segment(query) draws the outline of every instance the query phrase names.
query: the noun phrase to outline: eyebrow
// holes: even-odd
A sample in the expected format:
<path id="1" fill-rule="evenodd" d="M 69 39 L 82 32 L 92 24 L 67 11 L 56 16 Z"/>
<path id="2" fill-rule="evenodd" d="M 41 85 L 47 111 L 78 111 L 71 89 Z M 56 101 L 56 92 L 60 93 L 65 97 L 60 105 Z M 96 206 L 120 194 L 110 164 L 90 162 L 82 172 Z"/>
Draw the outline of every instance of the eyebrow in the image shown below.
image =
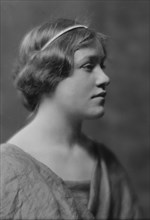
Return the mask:
<path id="1" fill-rule="evenodd" d="M 99 60 L 103 60 L 103 62 L 106 58 L 106 56 L 104 55 L 88 55 L 83 58 L 78 62 L 79 64 L 86 61 L 93 61 L 96 62 L 94 61 L 98 62 Z"/>

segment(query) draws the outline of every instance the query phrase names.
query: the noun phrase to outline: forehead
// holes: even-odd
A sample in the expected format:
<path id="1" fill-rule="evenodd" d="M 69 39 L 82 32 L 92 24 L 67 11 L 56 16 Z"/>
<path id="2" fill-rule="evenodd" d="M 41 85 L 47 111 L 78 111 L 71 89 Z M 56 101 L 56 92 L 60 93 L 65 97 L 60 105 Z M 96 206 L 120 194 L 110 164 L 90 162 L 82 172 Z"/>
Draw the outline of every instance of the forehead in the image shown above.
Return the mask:
<path id="1" fill-rule="evenodd" d="M 77 63 L 81 61 L 81 60 L 88 59 L 90 57 L 94 57 L 103 58 L 105 56 L 104 51 L 101 45 L 101 47 L 90 46 L 88 47 L 82 48 L 78 50 L 74 53 L 74 63 Z"/>

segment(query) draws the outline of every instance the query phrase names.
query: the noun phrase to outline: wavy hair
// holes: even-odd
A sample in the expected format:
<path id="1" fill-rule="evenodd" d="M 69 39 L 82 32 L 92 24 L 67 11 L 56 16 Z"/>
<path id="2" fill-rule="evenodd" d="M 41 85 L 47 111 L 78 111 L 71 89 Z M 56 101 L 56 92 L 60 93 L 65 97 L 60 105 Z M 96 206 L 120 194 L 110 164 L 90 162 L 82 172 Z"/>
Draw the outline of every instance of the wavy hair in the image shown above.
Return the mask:
<path id="1" fill-rule="evenodd" d="M 33 112 L 38 106 L 43 95 L 53 93 L 58 83 L 67 77 L 72 73 L 74 56 L 75 51 L 81 48 L 86 47 L 93 42 L 97 42 L 97 45 L 104 51 L 105 57 L 106 55 L 105 44 L 106 36 L 93 30 L 89 28 L 77 28 L 72 30 L 65 33 L 59 37 L 47 47 L 43 50 L 41 50 L 45 44 L 57 34 L 61 31 L 66 28 L 80 23 L 76 21 L 68 19 L 62 19 L 62 18 L 54 21 L 45 23 L 33 29 L 28 33 L 26 35 L 22 41 L 20 48 L 18 59 L 13 72 L 13 77 L 14 83 L 23 98 L 23 104 L 29 111 Z"/>

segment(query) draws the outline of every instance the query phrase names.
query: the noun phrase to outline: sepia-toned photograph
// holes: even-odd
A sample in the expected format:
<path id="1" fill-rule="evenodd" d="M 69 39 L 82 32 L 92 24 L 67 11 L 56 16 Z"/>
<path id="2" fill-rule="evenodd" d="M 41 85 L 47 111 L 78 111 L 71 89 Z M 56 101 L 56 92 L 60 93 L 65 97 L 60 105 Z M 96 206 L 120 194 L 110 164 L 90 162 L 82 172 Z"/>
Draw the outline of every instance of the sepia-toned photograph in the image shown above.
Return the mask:
<path id="1" fill-rule="evenodd" d="M 150 2 L 145 0 L 28 0 L 0 0 L 0 47 L 1 51 L 0 58 L 0 176 L 0 219 L 23 220 L 134 220 L 150 219 L 150 84 L 149 48 L 150 30 Z"/>

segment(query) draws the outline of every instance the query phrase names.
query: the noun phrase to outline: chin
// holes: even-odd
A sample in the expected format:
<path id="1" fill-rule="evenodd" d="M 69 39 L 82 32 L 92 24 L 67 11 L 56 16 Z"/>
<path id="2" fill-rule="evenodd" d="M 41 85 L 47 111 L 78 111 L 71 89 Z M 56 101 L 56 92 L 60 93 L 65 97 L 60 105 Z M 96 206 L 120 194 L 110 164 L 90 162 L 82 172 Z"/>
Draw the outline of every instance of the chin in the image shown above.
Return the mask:
<path id="1" fill-rule="evenodd" d="M 104 108 L 102 109 L 98 109 L 98 111 L 94 111 L 89 113 L 87 117 L 87 119 L 96 119 L 102 117 L 103 117 L 103 116 L 105 113 Z"/>

